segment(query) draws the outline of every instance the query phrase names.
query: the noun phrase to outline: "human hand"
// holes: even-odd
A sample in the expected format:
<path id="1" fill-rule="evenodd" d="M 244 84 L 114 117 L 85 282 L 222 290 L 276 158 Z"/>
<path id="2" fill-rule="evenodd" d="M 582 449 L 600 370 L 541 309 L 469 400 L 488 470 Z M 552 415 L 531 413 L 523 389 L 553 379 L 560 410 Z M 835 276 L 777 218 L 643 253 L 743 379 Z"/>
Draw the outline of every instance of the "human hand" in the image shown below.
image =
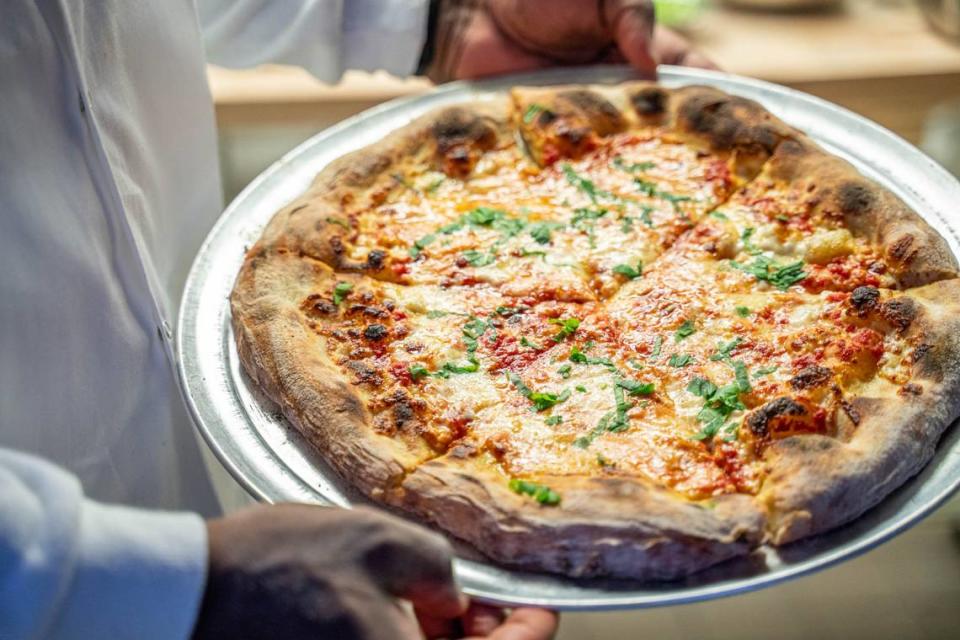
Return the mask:
<path id="1" fill-rule="evenodd" d="M 708 58 L 692 49 L 687 40 L 675 32 L 659 26 L 655 28 L 652 0 L 439 0 L 432 53 L 428 51 L 422 71 L 436 82 L 539 69 L 555 66 L 600 63 L 628 63 L 644 76 L 655 78 L 657 63 L 716 68 Z"/>
<path id="2" fill-rule="evenodd" d="M 398 605 L 397 598 L 406 600 L 435 619 L 453 619 L 465 613 L 468 601 L 459 594 L 452 574 L 450 545 L 441 537 L 394 517 L 364 509 L 348 510 L 289 504 L 273 506 L 257 506 L 209 523 L 209 569 L 206 589 L 193 636 L 195 640 L 230 638 L 234 640 L 281 637 L 287 640 L 326 638 L 358 640 L 418 640 L 422 637 L 416 621 Z M 504 633 L 489 636 L 498 640 L 546 640 L 550 635 L 517 635 L 513 630 L 524 630 L 528 616 L 503 627 Z"/>
<path id="3" fill-rule="evenodd" d="M 550 611 L 533 608 L 518 608 L 508 613 L 503 609 L 475 603 L 471 603 L 467 611 L 456 619 L 437 618 L 427 613 L 417 611 L 417 617 L 427 640 L 434 640 L 444 638 L 461 638 L 467 640 L 550 640 L 556 632 L 558 623 L 558 615 Z"/>

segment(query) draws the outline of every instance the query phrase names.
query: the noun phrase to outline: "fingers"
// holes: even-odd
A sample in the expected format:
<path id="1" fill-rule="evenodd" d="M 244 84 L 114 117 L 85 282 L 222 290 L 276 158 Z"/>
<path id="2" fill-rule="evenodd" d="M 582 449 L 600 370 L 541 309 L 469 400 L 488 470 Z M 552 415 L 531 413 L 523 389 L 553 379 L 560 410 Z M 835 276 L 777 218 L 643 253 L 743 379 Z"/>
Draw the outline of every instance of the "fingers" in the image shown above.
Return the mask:
<path id="1" fill-rule="evenodd" d="M 472 640 L 480 640 L 484 638 L 488 640 L 550 640 L 557 631 L 559 616 L 554 612 L 542 609 L 528 608 L 521 608 L 513 611 L 502 623 L 489 633 L 483 636 L 475 636 Z M 482 615 L 490 615 L 488 612 Z"/>
<path id="2" fill-rule="evenodd" d="M 463 629 L 466 636 L 473 636 L 486 637 L 493 633 L 503 622 L 506 617 L 506 613 L 504 609 L 497 607 L 471 602 L 470 606 L 463 618 Z"/>
<path id="3" fill-rule="evenodd" d="M 365 511 L 366 516 L 382 520 L 382 526 L 372 535 L 377 537 L 368 541 L 364 562 L 368 575 L 375 578 L 384 590 L 394 596 L 408 600 L 419 610 L 429 611 L 434 618 L 455 618 L 463 613 L 467 605 L 467 600 L 459 591 L 454 578 L 452 564 L 452 550 L 448 542 L 440 536 L 399 519 Z"/>
<path id="4" fill-rule="evenodd" d="M 654 31 L 652 48 L 654 56 L 663 64 L 678 65 L 708 69 L 720 69 L 708 57 L 693 48 L 690 42 L 677 32 L 663 26 L 657 25 Z"/>
<path id="5" fill-rule="evenodd" d="M 658 61 L 653 49 L 654 16 L 652 3 L 647 0 L 605 0 L 604 5 L 604 17 L 617 48 L 629 64 L 643 76 L 651 78 L 656 78 L 656 68 Z"/>

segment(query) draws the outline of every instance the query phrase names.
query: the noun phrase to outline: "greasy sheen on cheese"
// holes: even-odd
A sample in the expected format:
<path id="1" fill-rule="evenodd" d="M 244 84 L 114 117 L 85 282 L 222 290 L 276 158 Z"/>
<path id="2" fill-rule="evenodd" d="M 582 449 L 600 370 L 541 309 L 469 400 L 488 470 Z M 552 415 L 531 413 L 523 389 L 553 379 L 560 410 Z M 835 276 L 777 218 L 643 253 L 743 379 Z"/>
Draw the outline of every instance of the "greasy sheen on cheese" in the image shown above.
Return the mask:
<path id="1" fill-rule="evenodd" d="M 845 229 L 841 220 L 818 215 L 806 195 L 763 175 L 745 184 L 729 171 L 730 158 L 694 147 L 653 126 L 592 139 L 588 150 L 572 155 L 536 135 L 486 152 L 465 178 L 447 175 L 416 156 L 408 159 L 376 195 L 374 205 L 345 210 L 340 240 L 346 260 L 378 265 L 377 276 L 343 272 L 317 286 L 299 307 L 327 351 L 365 399 L 378 433 L 402 440 L 425 459 L 450 453 L 484 456 L 501 469 L 505 479 L 535 482 L 540 475 L 622 475 L 642 478 L 693 500 L 707 500 L 723 493 L 758 493 L 767 472 L 759 460 L 771 441 L 801 432 L 847 437 L 859 420 L 845 399 L 878 377 L 903 384 L 910 349 L 896 329 L 897 285 L 878 250 Z"/>

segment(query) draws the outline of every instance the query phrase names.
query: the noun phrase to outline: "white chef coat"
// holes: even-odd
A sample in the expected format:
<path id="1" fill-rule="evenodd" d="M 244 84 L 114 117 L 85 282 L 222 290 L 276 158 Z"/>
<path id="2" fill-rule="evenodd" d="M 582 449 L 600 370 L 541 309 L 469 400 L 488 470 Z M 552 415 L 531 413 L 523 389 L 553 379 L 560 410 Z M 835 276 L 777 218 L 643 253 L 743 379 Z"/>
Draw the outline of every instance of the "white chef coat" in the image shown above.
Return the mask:
<path id="1" fill-rule="evenodd" d="M 30 457 L 0 451 L 0 638 L 169 638 L 188 634 L 203 582 L 205 543 L 203 522 L 195 515 L 151 513 L 106 507 L 92 500 L 213 513 L 218 509 L 175 383 L 170 349 L 180 292 L 193 255 L 222 207 L 213 112 L 204 71 L 204 46 L 210 60 L 232 67 L 271 61 L 301 64 L 324 80 L 335 80 L 345 68 L 385 69 L 402 75 L 411 72 L 422 44 L 426 15 L 425 0 L 197 0 L 134 2 L 127 0 L 3 0 L 0 16 L 0 447 L 34 453 L 60 464 L 80 479 L 88 499 L 70 474 Z"/>

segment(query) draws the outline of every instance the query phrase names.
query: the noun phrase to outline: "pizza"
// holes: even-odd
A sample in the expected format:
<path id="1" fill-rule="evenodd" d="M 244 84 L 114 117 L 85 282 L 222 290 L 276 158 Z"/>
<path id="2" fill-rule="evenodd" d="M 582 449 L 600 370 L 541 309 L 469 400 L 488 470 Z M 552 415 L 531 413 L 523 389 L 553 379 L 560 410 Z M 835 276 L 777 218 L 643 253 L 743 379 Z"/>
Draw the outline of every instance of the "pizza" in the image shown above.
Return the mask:
<path id="1" fill-rule="evenodd" d="M 608 576 L 650 580 L 675 579 L 767 544 L 781 545 L 840 526 L 872 507 L 925 466 L 942 433 L 960 412 L 960 282 L 957 263 L 944 239 L 898 198 L 751 101 L 704 86 L 673 88 L 639 82 L 610 86 L 518 87 L 506 94 L 428 113 L 374 145 L 329 164 L 303 195 L 277 213 L 246 257 L 231 297 L 233 330 L 244 369 L 334 470 L 366 496 L 463 539 L 497 563 L 578 577 Z"/>

